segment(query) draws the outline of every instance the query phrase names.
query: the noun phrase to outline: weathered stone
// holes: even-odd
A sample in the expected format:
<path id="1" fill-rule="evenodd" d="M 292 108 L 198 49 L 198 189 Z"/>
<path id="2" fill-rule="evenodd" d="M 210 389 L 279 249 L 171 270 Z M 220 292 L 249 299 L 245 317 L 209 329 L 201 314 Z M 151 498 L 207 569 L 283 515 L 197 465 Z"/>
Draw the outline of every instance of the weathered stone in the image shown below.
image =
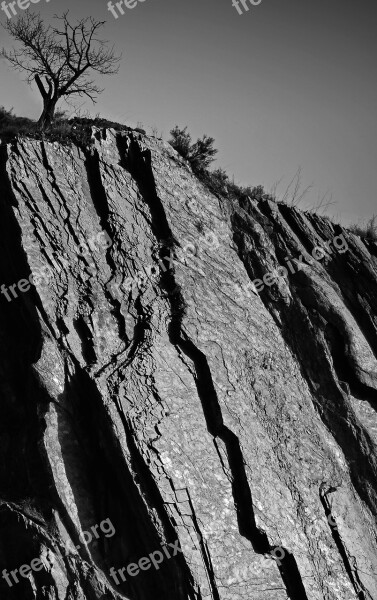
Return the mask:
<path id="1" fill-rule="evenodd" d="M 40 557 L 45 566 L 11 587 L 0 578 L 1 599 L 103 599 L 326 600 L 377 599 L 376 498 L 377 384 L 377 249 L 323 218 L 263 200 L 226 201 L 209 193 L 169 145 L 140 133 L 93 130 L 91 149 L 25 139 L 1 148 L 1 227 L 0 282 L 8 287 L 33 274 L 34 286 L 9 301 L 4 293 L 0 298 L 1 371 L 0 480 L 0 570 L 13 570 Z M 109 574 L 180 540 L 181 552 L 117 585 Z M 116 534 L 84 542 L 85 533 L 109 518 Z M 258 293 L 251 283 L 284 266 L 288 273 Z M 323 259 L 312 259 L 315 246 L 324 247 Z"/>

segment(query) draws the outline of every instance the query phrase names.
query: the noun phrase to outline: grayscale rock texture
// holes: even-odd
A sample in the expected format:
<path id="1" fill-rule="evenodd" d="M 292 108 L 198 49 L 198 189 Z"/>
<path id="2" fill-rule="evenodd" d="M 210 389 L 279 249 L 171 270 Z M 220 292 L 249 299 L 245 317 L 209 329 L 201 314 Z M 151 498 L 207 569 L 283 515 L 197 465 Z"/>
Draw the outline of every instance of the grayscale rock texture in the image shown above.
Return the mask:
<path id="1" fill-rule="evenodd" d="M 3 293 L 0 297 L 0 574 L 42 557 L 44 567 L 11 587 L 0 577 L 0 600 L 105 600 L 126 598 L 134 600 L 377 600 L 377 463 L 376 454 L 377 432 L 377 247 L 321 217 L 268 201 L 222 199 L 209 192 L 168 144 L 137 132 L 93 129 L 89 146 L 25 139 L 1 145 L 0 282 L 9 286 L 49 266 L 53 274 L 48 285 L 37 277 L 33 288 L 9 302 Z M 109 569 L 120 569 L 178 539 L 182 552 L 116 586 Z M 303 254 L 302 268 L 259 293 L 241 287 Z M 328 247 L 322 261 L 311 260 L 312 248 L 343 234 L 349 250 L 341 254 Z M 82 534 L 109 518 L 117 534 L 83 543 Z M 111 240 L 111 246 L 81 254 L 77 249 L 103 230 Z M 139 281 L 131 290 L 121 284 L 131 277 Z M 148 277 L 139 276 L 147 266 L 155 267 Z"/>

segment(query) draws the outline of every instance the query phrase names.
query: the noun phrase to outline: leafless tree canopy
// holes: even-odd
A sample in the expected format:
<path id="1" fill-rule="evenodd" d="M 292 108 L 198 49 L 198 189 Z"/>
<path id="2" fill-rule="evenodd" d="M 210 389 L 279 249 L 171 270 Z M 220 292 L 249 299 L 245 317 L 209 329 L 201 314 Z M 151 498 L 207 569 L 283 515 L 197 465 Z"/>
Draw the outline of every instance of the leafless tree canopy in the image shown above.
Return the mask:
<path id="1" fill-rule="evenodd" d="M 57 102 L 63 97 L 76 96 L 86 96 L 94 102 L 101 91 L 93 78 L 93 71 L 102 75 L 114 74 L 118 72 L 120 56 L 116 55 L 113 47 L 108 47 L 108 42 L 97 38 L 98 32 L 105 22 L 96 21 L 91 17 L 80 20 L 75 24 L 71 24 L 68 19 L 68 11 L 60 17 L 54 16 L 59 22 L 56 27 L 46 26 L 39 15 L 28 12 L 14 21 L 10 20 L 3 26 L 8 32 L 21 46 L 8 51 L 3 48 L 0 55 L 5 58 L 19 71 L 26 73 L 26 79 L 30 85 L 34 79 L 43 98 L 44 109 L 39 122 L 43 128 L 50 123 L 53 117 Z"/>

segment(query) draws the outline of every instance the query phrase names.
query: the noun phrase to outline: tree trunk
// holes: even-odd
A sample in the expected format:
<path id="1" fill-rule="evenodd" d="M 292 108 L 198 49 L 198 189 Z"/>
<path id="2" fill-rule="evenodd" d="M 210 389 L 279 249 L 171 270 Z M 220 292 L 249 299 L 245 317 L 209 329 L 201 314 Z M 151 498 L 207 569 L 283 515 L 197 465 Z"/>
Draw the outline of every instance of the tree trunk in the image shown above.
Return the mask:
<path id="1" fill-rule="evenodd" d="M 54 115 L 56 107 L 57 100 L 49 98 L 44 98 L 44 104 L 43 111 L 38 122 L 38 126 L 39 126 L 41 130 L 45 130 L 49 126 L 51 125 Z"/>

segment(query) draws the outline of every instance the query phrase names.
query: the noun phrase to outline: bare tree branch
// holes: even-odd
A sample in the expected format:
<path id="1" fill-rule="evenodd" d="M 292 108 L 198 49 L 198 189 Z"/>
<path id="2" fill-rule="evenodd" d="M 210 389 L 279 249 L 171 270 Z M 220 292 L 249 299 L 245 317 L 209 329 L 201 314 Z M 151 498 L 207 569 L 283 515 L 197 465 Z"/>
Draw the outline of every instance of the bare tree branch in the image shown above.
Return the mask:
<path id="1" fill-rule="evenodd" d="M 51 122 L 57 102 L 66 96 L 86 96 L 95 102 L 97 97 L 103 90 L 96 85 L 90 76 L 90 72 L 106 75 L 118 73 L 120 56 L 116 56 L 114 47 L 108 47 L 108 42 L 97 37 L 97 33 L 104 25 L 105 21 L 97 21 L 90 17 L 82 19 L 74 24 L 69 23 L 67 10 L 61 17 L 55 15 L 61 26 L 52 27 L 45 25 L 39 15 L 28 12 L 14 20 L 9 20 L 3 27 L 20 46 L 9 51 L 2 49 L 0 56 L 4 58 L 17 70 L 26 74 L 26 80 L 30 85 L 34 80 L 43 98 L 44 108 L 40 121 L 47 112 L 47 121 Z"/>

